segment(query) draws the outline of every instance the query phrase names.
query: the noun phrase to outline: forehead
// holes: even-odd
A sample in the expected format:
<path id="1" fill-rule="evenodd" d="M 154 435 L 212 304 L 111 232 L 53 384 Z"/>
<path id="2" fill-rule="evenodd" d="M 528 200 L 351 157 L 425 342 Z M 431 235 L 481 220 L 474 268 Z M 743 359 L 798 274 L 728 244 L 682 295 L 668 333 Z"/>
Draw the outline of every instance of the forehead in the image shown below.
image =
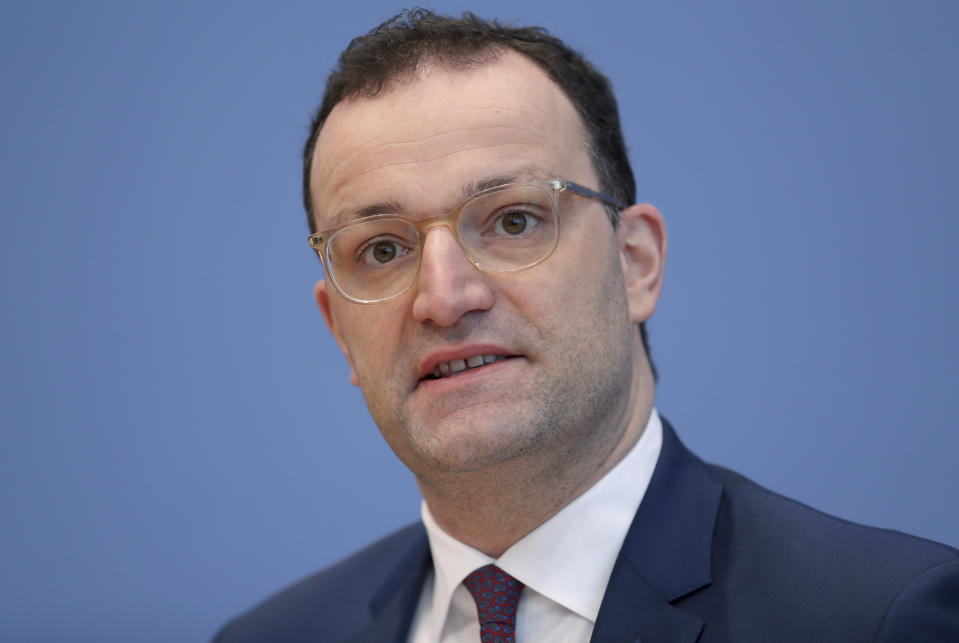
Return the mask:
<path id="1" fill-rule="evenodd" d="M 575 109 L 561 89 L 533 62 L 514 52 L 507 52 L 491 63 L 469 70 L 454 70 L 438 65 L 423 65 L 413 81 L 396 84 L 373 98 L 364 97 L 341 102 L 332 110 L 318 138 L 310 175 L 314 211 L 320 229 L 341 217 L 376 202 L 398 203 L 410 210 L 436 208 L 462 197 L 462 187 L 481 177 L 506 175 L 530 168 L 588 183 L 595 181 L 585 141 L 585 133 Z"/>

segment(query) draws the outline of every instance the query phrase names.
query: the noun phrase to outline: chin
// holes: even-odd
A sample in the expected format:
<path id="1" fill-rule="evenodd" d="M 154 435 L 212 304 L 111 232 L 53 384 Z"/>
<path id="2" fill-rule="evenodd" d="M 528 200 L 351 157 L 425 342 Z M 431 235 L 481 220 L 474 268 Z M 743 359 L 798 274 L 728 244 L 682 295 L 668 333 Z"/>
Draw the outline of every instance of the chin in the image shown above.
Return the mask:
<path id="1" fill-rule="evenodd" d="M 456 417 L 462 414 L 453 414 L 436 423 L 411 427 L 408 436 L 408 449 L 413 461 L 406 464 L 415 472 L 422 469 L 445 473 L 470 473 L 498 467 L 508 462 L 524 459 L 542 450 L 547 432 L 543 426 L 531 425 L 528 421 L 502 420 L 487 417 L 482 419 Z"/>

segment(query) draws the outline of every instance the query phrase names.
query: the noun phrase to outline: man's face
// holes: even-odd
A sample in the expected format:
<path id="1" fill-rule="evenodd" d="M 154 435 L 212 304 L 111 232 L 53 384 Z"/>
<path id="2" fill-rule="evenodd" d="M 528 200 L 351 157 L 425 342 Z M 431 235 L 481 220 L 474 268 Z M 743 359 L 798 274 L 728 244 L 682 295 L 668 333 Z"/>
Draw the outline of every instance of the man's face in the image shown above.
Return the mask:
<path id="1" fill-rule="evenodd" d="M 627 414 L 638 334 L 628 309 L 624 284 L 625 261 L 617 250 L 617 237 L 600 203 L 564 194 L 561 198 L 561 233 L 558 248 L 547 261 L 520 273 L 486 274 L 471 265 L 447 227 L 432 228 L 425 239 L 418 282 L 400 297 L 373 305 L 348 302 L 322 281 L 317 287 L 318 303 L 349 363 L 353 382 L 361 387 L 372 416 L 393 450 L 421 478 L 432 473 L 474 471 L 511 461 L 542 459 L 561 462 L 592 442 L 615 440 Z M 319 136 L 311 170 L 311 184 L 318 229 L 383 204 L 413 220 L 448 212 L 457 206 L 477 183 L 506 176 L 524 177 L 531 171 L 545 179 L 562 177 L 597 189 L 597 178 L 586 149 L 584 130 L 571 103 L 538 67 L 512 51 L 475 70 L 452 71 L 440 65 L 426 67 L 412 83 L 399 84 L 374 97 L 342 102 L 332 111 Z M 437 366 L 476 363 L 482 356 L 504 358 L 439 379 L 429 377 Z"/>

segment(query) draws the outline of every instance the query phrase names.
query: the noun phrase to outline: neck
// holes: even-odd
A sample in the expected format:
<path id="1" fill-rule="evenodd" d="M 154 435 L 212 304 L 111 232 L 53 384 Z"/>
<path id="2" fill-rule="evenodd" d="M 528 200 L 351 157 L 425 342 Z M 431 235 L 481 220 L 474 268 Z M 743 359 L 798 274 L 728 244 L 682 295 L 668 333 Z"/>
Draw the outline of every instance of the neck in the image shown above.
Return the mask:
<path id="1" fill-rule="evenodd" d="M 644 353 L 634 369 L 629 399 L 624 408 L 610 420 L 611 428 L 591 431 L 589 443 L 507 461 L 479 471 L 419 476 L 417 480 L 423 496 L 437 524 L 450 535 L 495 559 L 500 557 L 508 548 L 549 519 L 599 481 L 631 450 L 643 432 L 653 407 L 654 389 L 651 369 Z"/>

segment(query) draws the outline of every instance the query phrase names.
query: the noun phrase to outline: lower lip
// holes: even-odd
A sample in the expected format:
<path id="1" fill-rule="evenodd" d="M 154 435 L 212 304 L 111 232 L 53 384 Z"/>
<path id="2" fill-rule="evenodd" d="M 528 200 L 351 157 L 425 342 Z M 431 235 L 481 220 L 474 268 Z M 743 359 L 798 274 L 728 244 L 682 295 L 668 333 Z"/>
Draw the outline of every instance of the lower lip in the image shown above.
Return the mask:
<path id="1" fill-rule="evenodd" d="M 492 362 L 481 367 L 467 369 L 454 375 L 433 379 L 424 379 L 419 381 L 418 389 L 433 392 L 441 392 L 462 386 L 467 386 L 487 377 L 495 375 L 506 369 L 516 365 L 525 358 L 514 356 Z"/>

